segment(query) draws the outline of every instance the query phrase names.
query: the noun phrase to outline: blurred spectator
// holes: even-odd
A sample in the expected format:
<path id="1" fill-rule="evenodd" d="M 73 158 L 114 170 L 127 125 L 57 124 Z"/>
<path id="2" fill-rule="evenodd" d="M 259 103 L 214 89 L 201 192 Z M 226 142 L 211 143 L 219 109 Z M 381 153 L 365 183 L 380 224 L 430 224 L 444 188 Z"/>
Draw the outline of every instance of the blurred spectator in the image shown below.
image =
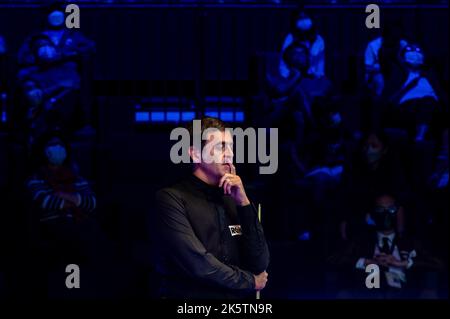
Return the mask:
<path id="1" fill-rule="evenodd" d="M 313 21 L 304 11 L 295 11 L 292 16 L 291 21 L 291 29 L 289 34 L 285 38 L 282 47 L 281 52 L 283 56 L 287 48 L 294 44 L 300 44 L 304 45 L 308 52 L 307 58 L 309 59 L 308 68 L 304 71 L 308 76 L 319 78 L 325 76 L 325 43 L 322 37 L 318 34 L 315 23 Z M 283 57 L 280 62 L 279 70 L 282 77 L 287 78 L 289 77 L 291 71 Z"/>
<path id="2" fill-rule="evenodd" d="M 31 194 L 31 198 L 40 211 L 39 221 L 44 222 L 55 221 L 63 223 L 68 221 L 73 222 L 80 221 L 95 209 L 96 205 L 96 198 L 90 187 L 88 182 L 76 173 L 70 158 L 70 146 L 56 133 L 45 133 L 37 142 L 35 146 L 35 154 L 37 162 L 37 170 L 27 182 L 27 186 Z"/>
<path id="3" fill-rule="evenodd" d="M 391 145 L 386 134 L 380 131 L 378 132 L 371 132 L 362 140 L 362 144 L 357 151 L 349 161 L 344 169 L 342 192 L 342 202 L 341 206 L 343 222 L 341 224 L 341 235 L 344 240 L 350 238 L 352 234 L 352 228 L 357 228 L 358 222 L 362 218 L 358 217 L 360 208 L 370 201 L 375 195 L 383 190 L 387 190 L 391 193 L 395 194 L 399 201 L 403 202 L 407 200 L 408 192 L 406 173 L 400 159 L 398 152 L 397 145 Z M 405 225 L 399 225 L 398 232 L 403 234 Z"/>
<path id="4" fill-rule="evenodd" d="M 401 235 L 397 232 L 398 227 L 400 207 L 393 196 L 385 194 L 377 196 L 366 217 L 367 226 L 360 228 L 360 234 L 352 241 L 346 245 L 344 249 L 332 257 L 330 261 L 344 270 L 350 271 L 350 276 L 343 284 L 352 291 L 348 297 L 353 297 L 365 298 L 373 296 L 380 298 L 405 298 L 418 297 L 425 289 L 429 296 L 437 297 L 438 282 L 436 277 L 437 271 L 443 270 L 442 262 L 430 255 L 418 241 Z M 367 273 L 365 271 L 366 267 L 371 264 L 380 266 L 380 288 L 368 290 L 365 286 Z M 362 270 L 358 273 L 350 269 Z"/>
<path id="5" fill-rule="evenodd" d="M 376 96 L 380 96 L 384 93 L 385 89 L 390 90 L 392 86 L 396 89 L 396 84 L 399 68 L 399 58 L 400 50 L 408 44 L 404 36 L 402 27 L 398 20 L 390 21 L 388 20 L 383 23 L 382 32 L 381 36 L 369 42 L 366 49 L 364 58 L 366 75 L 365 76 L 366 81 L 370 89 Z"/>
<path id="6" fill-rule="evenodd" d="M 80 107 L 80 77 L 78 73 L 76 64 L 74 62 L 63 60 L 53 44 L 46 35 L 35 35 L 30 40 L 30 44 L 34 59 L 35 64 L 24 68 L 19 71 L 18 78 L 22 90 L 21 97 L 22 110 L 18 112 L 23 114 L 18 118 L 26 118 L 26 125 L 29 130 L 30 142 L 45 131 L 50 129 L 63 128 L 70 131 L 82 126 L 83 122 Z"/>
<path id="7" fill-rule="evenodd" d="M 65 24 L 65 6 L 59 2 L 45 7 L 45 26 L 42 31 L 34 32 L 23 43 L 18 54 L 18 61 L 21 68 L 18 74 L 19 83 L 28 85 L 27 81 L 33 81 L 35 86 L 42 90 L 41 104 L 34 113 L 32 123 L 31 141 L 43 131 L 48 129 L 63 128 L 71 132 L 90 124 L 92 119 L 92 96 L 90 82 L 92 78 L 91 69 L 91 57 L 95 50 L 95 43 L 87 38 L 77 29 L 66 29 Z M 47 120 L 43 120 L 48 113 L 52 114 L 53 120 L 58 119 L 59 123 L 51 123 Z M 27 105 L 27 92 L 23 92 L 23 97 Z M 16 110 L 16 113 L 31 113 L 26 110 L 21 112 Z M 30 106 L 24 105 L 25 110 Z"/>
<path id="8" fill-rule="evenodd" d="M 46 9 L 47 17 L 46 26 L 44 30 L 37 33 L 46 36 L 50 39 L 55 51 L 59 58 L 66 61 L 68 60 L 80 62 L 81 58 L 88 56 L 94 52 L 95 48 L 94 42 L 84 37 L 82 33 L 76 29 L 67 29 L 65 26 L 65 15 L 63 7 L 61 4 L 53 4 Z M 18 56 L 18 61 L 20 65 L 25 66 L 35 65 L 37 61 L 32 39 L 35 34 L 27 39 L 21 47 Z M 48 52 L 54 49 L 48 49 Z"/>
<path id="9" fill-rule="evenodd" d="M 317 78 L 311 77 L 307 71 L 310 65 L 309 52 L 308 48 L 304 44 L 296 43 L 291 45 L 283 52 L 283 57 L 290 74 L 286 77 L 269 74 L 267 76 L 269 84 L 269 95 L 271 99 L 272 110 L 271 115 L 272 121 L 272 125 L 278 126 L 280 121 L 284 121 L 285 131 L 286 135 L 292 136 L 294 141 L 303 142 L 306 131 L 311 129 L 317 126 L 317 120 L 316 115 L 322 107 L 315 105 L 330 94 L 332 88 L 330 83 L 325 77 Z"/>
<path id="10" fill-rule="evenodd" d="M 388 121 L 387 125 L 391 127 L 402 128 L 409 132 L 409 136 L 414 136 L 416 141 L 423 141 L 433 119 L 433 113 L 438 110 L 438 95 L 430 82 L 429 77 L 424 67 L 425 63 L 425 58 L 423 50 L 417 45 L 413 44 L 408 44 L 402 48 L 400 56 L 402 64 L 406 72 L 406 80 L 398 91 L 393 94 L 390 98 Z"/>

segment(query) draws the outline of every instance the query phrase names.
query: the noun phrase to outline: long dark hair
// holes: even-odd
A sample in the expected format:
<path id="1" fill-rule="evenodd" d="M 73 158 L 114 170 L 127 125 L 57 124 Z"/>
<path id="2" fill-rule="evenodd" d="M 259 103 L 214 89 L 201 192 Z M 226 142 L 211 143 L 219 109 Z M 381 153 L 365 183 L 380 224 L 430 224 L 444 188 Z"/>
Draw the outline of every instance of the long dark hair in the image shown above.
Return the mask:
<path id="1" fill-rule="evenodd" d="M 404 30 L 402 25 L 400 21 L 389 19 L 384 20 L 384 26 L 382 29 L 382 37 L 383 41 L 378 53 L 379 60 L 382 73 L 386 76 L 390 76 L 393 71 L 395 64 L 399 63 L 400 51 L 400 41 L 405 38 Z"/>

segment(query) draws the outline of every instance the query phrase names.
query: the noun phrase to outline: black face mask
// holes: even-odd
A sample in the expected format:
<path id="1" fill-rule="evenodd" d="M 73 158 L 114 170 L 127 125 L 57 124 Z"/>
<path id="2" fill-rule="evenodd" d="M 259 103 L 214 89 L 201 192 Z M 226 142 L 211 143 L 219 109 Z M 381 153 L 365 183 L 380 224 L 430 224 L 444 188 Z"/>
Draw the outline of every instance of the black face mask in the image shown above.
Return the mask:
<path id="1" fill-rule="evenodd" d="M 397 220 L 397 213 L 399 208 L 396 206 L 392 206 L 388 208 L 382 207 L 383 206 L 378 206 L 376 207 L 375 207 L 371 215 L 372 218 L 375 224 L 376 229 L 379 231 L 385 231 L 389 230 L 394 229 L 396 228 Z"/>

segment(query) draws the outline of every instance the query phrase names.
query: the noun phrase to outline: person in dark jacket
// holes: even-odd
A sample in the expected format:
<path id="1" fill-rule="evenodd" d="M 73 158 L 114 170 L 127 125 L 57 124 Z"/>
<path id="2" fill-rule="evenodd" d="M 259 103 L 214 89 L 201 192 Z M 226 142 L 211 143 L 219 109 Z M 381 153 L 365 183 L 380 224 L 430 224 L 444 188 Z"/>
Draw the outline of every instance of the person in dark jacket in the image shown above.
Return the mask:
<path id="1" fill-rule="evenodd" d="M 266 271 L 269 263 L 269 253 L 262 227 L 258 219 L 256 209 L 247 196 L 242 180 L 238 176 L 232 163 L 233 155 L 233 140 L 230 132 L 225 131 L 225 124 L 217 119 L 205 118 L 201 120 L 201 133 L 191 129 L 189 133 L 202 136 L 202 132 L 209 128 L 216 128 L 214 132 L 207 134 L 207 140 L 202 147 L 211 147 L 213 162 L 209 163 L 200 155 L 203 151 L 192 145 L 188 148 L 190 156 L 194 162 L 192 175 L 180 183 L 158 191 L 156 195 L 157 206 L 153 232 L 155 236 L 159 259 L 158 268 L 162 275 L 161 297 L 170 298 L 240 298 L 251 297 L 253 293 L 265 287 L 268 275 Z"/>
<path id="2" fill-rule="evenodd" d="M 369 132 L 363 140 L 358 149 L 351 158 L 344 169 L 341 193 L 342 202 L 341 205 L 341 237 L 345 240 L 352 236 L 352 228 L 357 228 L 359 223 L 363 218 L 360 214 L 361 207 L 371 203 L 371 199 L 381 192 L 386 191 L 395 195 L 401 207 L 408 203 L 409 188 L 407 184 L 406 172 L 399 155 L 398 146 L 391 143 L 386 133 L 380 130 Z M 397 225 L 397 231 L 402 234 L 405 230 L 405 226 L 402 222 Z M 400 209 L 398 216 L 402 216 L 402 209 Z"/>
<path id="3" fill-rule="evenodd" d="M 353 240 L 344 245 L 341 251 L 332 256 L 329 260 L 344 274 L 350 275 L 341 283 L 346 286 L 341 288 L 348 289 L 352 292 L 351 297 L 359 297 L 404 298 L 415 297 L 424 290 L 429 290 L 437 288 L 436 274 L 443 269 L 443 263 L 431 255 L 417 239 L 399 234 L 398 229 L 400 207 L 395 198 L 387 193 L 380 193 L 375 199 L 371 209 L 366 215 L 366 222 L 368 226 L 360 229 L 360 234 Z M 368 265 L 377 265 L 379 270 L 379 285 L 377 289 L 369 289 L 366 279 L 368 275 L 367 270 Z"/>

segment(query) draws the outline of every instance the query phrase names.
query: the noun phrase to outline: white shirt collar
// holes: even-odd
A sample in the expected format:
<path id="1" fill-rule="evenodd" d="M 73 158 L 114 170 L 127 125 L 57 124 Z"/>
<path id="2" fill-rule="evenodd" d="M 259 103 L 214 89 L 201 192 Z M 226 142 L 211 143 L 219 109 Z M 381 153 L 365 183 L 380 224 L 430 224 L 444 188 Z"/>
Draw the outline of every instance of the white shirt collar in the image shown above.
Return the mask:
<path id="1" fill-rule="evenodd" d="M 392 233 L 388 235 L 386 235 L 381 232 L 377 232 L 378 244 L 381 248 L 383 244 L 383 238 L 388 238 L 389 244 L 389 246 L 391 246 L 396 235 L 395 232 Z"/>

